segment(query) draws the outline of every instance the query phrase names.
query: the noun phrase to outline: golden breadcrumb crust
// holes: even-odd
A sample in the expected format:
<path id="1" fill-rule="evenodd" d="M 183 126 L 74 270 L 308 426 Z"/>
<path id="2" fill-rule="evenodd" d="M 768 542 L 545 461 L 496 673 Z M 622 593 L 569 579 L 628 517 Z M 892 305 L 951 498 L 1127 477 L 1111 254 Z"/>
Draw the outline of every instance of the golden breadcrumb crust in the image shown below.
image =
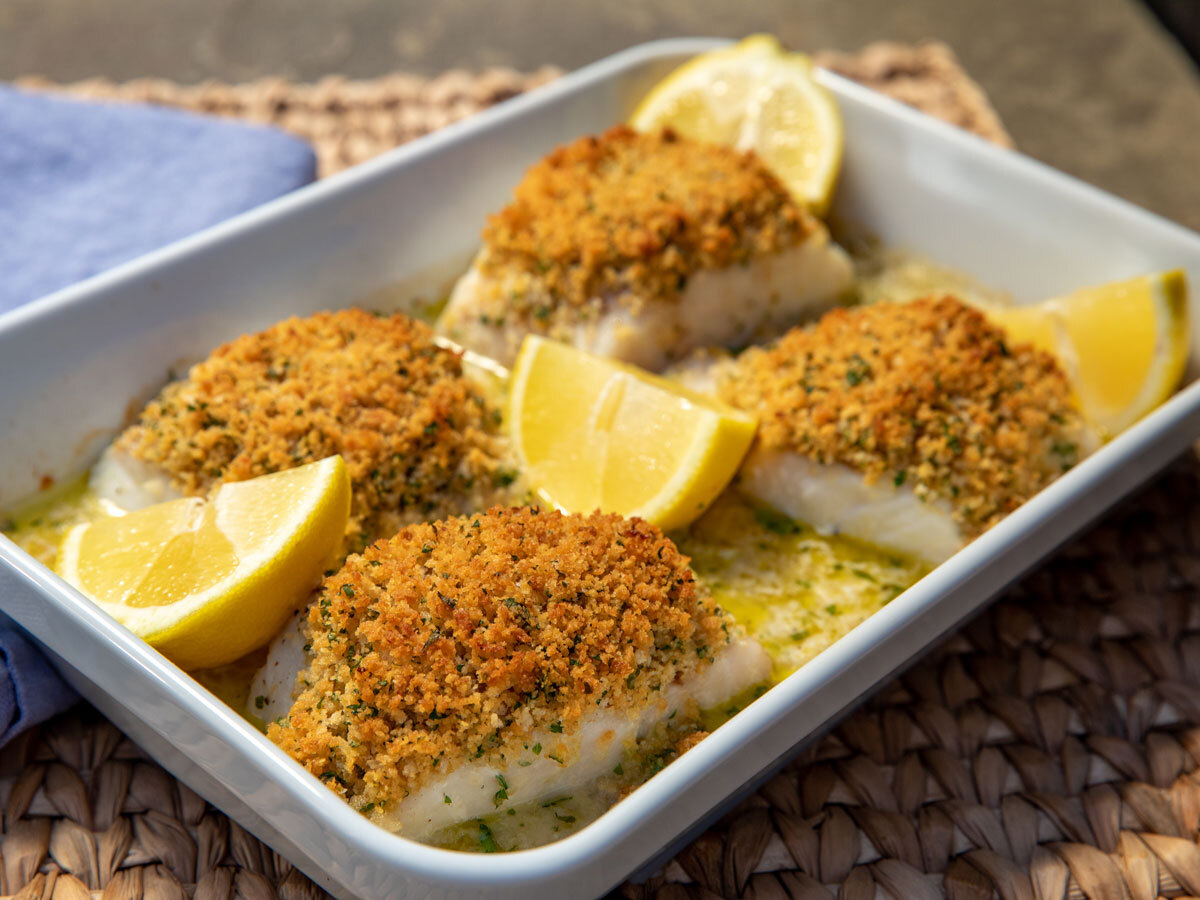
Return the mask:
<path id="1" fill-rule="evenodd" d="M 309 612 L 312 658 L 289 716 L 269 727 L 269 737 L 359 809 L 385 810 L 433 776 L 446 774 L 470 758 L 498 759 L 539 730 L 573 735 L 588 710 L 635 710 L 650 702 L 661 688 L 709 663 L 716 648 L 728 641 L 733 623 L 696 584 L 686 558 L 658 529 L 641 520 L 602 514 L 570 515 L 527 508 L 494 508 L 484 514 L 407 527 L 391 540 L 377 542 L 325 581 Z"/>
<path id="2" fill-rule="evenodd" d="M 532 312 L 534 320 L 544 320 L 552 310 L 543 305 L 585 307 L 597 297 L 614 295 L 629 303 L 675 298 L 697 270 L 730 266 L 795 245 L 821 225 L 793 201 L 785 188 L 754 153 L 685 139 L 668 130 L 645 135 L 620 125 L 599 137 L 589 136 L 559 148 L 534 165 L 514 191 L 514 202 L 490 218 L 483 233 L 486 251 L 480 264 L 484 275 L 501 277 L 516 314 Z M 513 291 L 513 272 L 524 273 L 536 290 Z M 538 309 L 524 309 L 535 301 Z"/>
<path id="3" fill-rule="evenodd" d="M 166 470 L 184 493 L 198 496 L 221 482 L 239 481 L 340 454 L 344 457 L 352 482 L 353 497 L 346 547 L 357 550 L 379 536 L 389 536 L 413 519 L 463 512 L 466 498 L 490 486 L 499 450 L 492 433 L 495 423 L 479 391 L 463 375 L 460 356 L 435 344 L 430 328 L 405 316 L 378 317 L 362 310 L 352 309 L 286 320 L 258 333 L 243 336 L 219 348 L 190 370 L 186 379 L 169 384 L 117 441 L 118 448 Z"/>
<path id="4" fill-rule="evenodd" d="M 1078 461 L 1084 426 L 1065 375 L 1052 356 L 1027 345 L 1008 345 L 1002 332 L 980 313 L 948 295 L 899 303 L 886 302 L 827 313 L 814 327 L 793 329 L 772 347 L 751 349 L 741 356 L 720 388 L 725 399 L 759 415 L 758 445 L 770 450 L 792 450 L 823 464 L 841 463 L 863 472 L 869 482 L 888 477 L 898 486 L 909 485 L 923 500 L 947 499 L 964 534 L 972 536 L 994 524 Z"/>

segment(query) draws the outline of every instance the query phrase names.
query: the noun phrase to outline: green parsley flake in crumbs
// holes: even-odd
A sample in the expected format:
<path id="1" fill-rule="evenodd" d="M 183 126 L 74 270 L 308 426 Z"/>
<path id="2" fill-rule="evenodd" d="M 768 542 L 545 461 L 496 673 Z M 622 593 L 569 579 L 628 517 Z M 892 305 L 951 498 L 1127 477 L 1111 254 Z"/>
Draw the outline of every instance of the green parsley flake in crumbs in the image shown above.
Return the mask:
<path id="1" fill-rule="evenodd" d="M 279 716 L 268 735 L 337 793 L 383 826 L 420 840 L 443 828 L 510 806 L 558 797 L 611 772 L 640 739 L 665 726 L 695 732 L 699 711 L 719 705 L 769 676 L 770 658 L 706 595 L 672 541 L 646 522 L 602 514 L 582 515 L 495 508 L 486 513 L 409 526 L 392 539 L 376 543 L 326 580 L 293 641 L 307 641 L 307 665 L 296 684 L 294 699 L 266 710 Z"/>
<path id="2" fill-rule="evenodd" d="M 504 471 L 501 446 L 496 436 L 497 415 L 489 408 L 480 389 L 464 375 L 460 355 L 436 344 L 430 328 L 403 315 L 377 316 L 357 308 L 285 320 L 259 333 L 245 335 L 221 347 L 153 399 L 97 468 L 97 483 L 127 508 L 133 495 L 151 493 L 148 503 L 178 495 L 202 495 L 221 482 L 239 481 L 339 454 L 345 458 L 354 491 L 346 548 L 355 550 L 412 522 L 477 509 L 495 501 L 496 473 Z"/>
<path id="3" fill-rule="evenodd" d="M 490 219 L 483 233 L 483 249 L 455 288 L 438 328 L 460 344 L 510 365 L 525 334 L 536 333 L 655 370 L 700 346 L 742 344 L 828 307 L 850 288 L 851 268 L 847 256 L 831 241 L 824 225 L 802 208 L 753 153 L 689 140 L 668 131 L 642 135 L 622 126 L 560 147 L 532 167 L 515 190 L 513 201 Z"/>
<path id="4" fill-rule="evenodd" d="M 830 311 L 813 328 L 795 328 L 770 347 L 749 349 L 717 378 L 722 398 L 759 416 L 758 439 L 738 478 L 741 489 L 756 499 L 812 525 L 938 562 L 1021 505 L 1080 459 L 1094 442 L 1075 404 L 1066 375 L 1050 355 L 1026 345 L 1007 345 L 1004 334 L 979 312 L 949 295 Z"/>

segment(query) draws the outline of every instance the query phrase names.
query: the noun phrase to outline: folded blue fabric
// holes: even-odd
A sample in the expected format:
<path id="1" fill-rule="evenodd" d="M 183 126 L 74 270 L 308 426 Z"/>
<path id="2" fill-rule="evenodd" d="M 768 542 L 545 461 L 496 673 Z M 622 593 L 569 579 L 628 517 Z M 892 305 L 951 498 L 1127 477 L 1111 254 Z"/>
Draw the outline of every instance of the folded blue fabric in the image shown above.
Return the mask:
<path id="1" fill-rule="evenodd" d="M 8 617 L 0 613 L 0 746 L 31 726 L 46 720 L 70 707 L 78 700 L 77 695 L 61 678 L 30 640 Z"/>
<path id="2" fill-rule="evenodd" d="M 0 274 L 0 313 L 124 262 L 276 197 L 314 179 L 316 159 L 307 144 L 277 130 L 150 106 L 87 102 L 0 87 Z"/>
<path id="3" fill-rule="evenodd" d="M 315 157 L 306 143 L 272 129 L 147 106 L 91 103 L 0 87 L 0 314 L 309 183 L 315 175 Z M 78 699 L 27 637 L 0 612 L 0 746 L 21 731 L 60 712 Z"/>

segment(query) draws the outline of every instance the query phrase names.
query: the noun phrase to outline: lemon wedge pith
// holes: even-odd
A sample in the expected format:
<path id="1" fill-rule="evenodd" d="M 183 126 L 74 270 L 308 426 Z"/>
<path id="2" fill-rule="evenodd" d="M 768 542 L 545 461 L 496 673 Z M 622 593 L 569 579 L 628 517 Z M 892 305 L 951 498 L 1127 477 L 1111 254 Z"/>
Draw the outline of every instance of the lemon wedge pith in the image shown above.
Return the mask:
<path id="1" fill-rule="evenodd" d="M 815 80 L 813 63 L 803 54 L 785 52 L 775 37 L 757 34 L 731 46 L 699 55 L 667 76 L 647 94 L 629 119 L 634 128 L 644 131 L 670 127 L 687 138 L 755 151 L 765 164 L 783 181 L 797 201 L 808 205 L 820 214 L 828 207 L 840 168 L 844 133 L 838 107 L 830 92 Z"/>
<path id="2" fill-rule="evenodd" d="M 1079 290 L 1063 297 L 1026 307 L 990 310 L 987 314 L 1015 340 L 1028 342 L 1056 355 L 1070 378 L 1084 415 L 1107 439 L 1114 436 L 1163 402 L 1179 386 L 1189 355 L 1189 319 L 1186 275 L 1179 269 Z"/>
<path id="3" fill-rule="evenodd" d="M 641 517 L 667 530 L 684 526 L 703 512 L 734 475 L 753 438 L 757 422 L 752 417 L 638 369 L 535 336 L 526 338 L 514 367 L 509 402 L 511 434 L 529 480 L 544 500 L 569 512 L 605 511 Z"/>
<path id="4" fill-rule="evenodd" d="M 302 467 L 221 486 L 209 500 L 186 498 L 152 506 L 123 516 L 100 519 L 73 528 L 64 539 L 57 564 L 61 575 L 116 619 L 187 670 L 229 663 L 271 640 L 339 553 L 350 509 L 350 481 L 343 459 L 335 456 Z"/>

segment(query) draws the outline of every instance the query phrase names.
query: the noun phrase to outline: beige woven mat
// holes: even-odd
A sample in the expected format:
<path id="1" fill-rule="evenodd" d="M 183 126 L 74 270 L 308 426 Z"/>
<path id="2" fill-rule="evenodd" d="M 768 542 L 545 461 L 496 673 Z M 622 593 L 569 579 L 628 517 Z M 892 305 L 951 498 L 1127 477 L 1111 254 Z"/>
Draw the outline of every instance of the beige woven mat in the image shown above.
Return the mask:
<path id="1" fill-rule="evenodd" d="M 309 140 L 317 151 L 320 176 L 331 174 L 554 78 L 560 71 L 549 66 L 529 75 L 506 69 L 495 69 L 476 75 L 456 70 L 428 80 L 402 73 L 368 81 L 353 81 L 334 75 L 314 84 L 295 84 L 276 77 L 239 85 L 210 82 L 187 86 L 159 79 L 140 79 L 119 84 L 100 78 L 62 86 L 34 76 L 16 82 L 27 88 L 63 90 L 88 98 L 145 101 L 274 124 Z M 855 54 L 825 53 L 816 55 L 823 65 L 997 142 L 1010 146 L 1011 140 L 978 86 L 966 76 L 947 47 L 936 43 L 917 47 L 880 43 Z"/>
<path id="2" fill-rule="evenodd" d="M 1190 456 L 895 682 L 680 855 L 650 882 L 620 889 L 632 900 L 692 898 L 1003 898 L 1007 900 L 1117 900 L 1200 895 L 1200 537 L 1200 463 Z M 0 894 L 33 897 L 319 898 L 325 895 L 292 866 L 168 775 L 94 711 L 86 708 L 60 718 L 0 752 Z M 325 81 L 313 87 L 273 81 L 241 86 L 87 82 L 69 88 L 93 96 L 141 98 L 278 123 L 309 137 L 319 148 L 323 173 L 336 170 L 553 76 L 496 71 L 475 77 L 455 72 L 430 81 L 401 76 L 370 82 Z M 823 63 L 999 142 L 1009 142 L 996 116 L 945 47 L 877 45 L 853 56 L 822 55 Z"/>

